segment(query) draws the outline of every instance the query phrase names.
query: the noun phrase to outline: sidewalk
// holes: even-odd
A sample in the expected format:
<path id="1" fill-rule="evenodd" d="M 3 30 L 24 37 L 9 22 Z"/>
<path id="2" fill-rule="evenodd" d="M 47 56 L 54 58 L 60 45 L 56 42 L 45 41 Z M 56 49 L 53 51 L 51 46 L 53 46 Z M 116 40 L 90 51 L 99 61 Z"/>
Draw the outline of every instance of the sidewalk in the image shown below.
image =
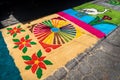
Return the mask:
<path id="1" fill-rule="evenodd" d="M 120 27 L 118 28 L 105 38 L 98 42 L 94 47 L 90 49 L 85 51 L 84 53 L 77 56 L 77 57 L 70 61 L 63 67 L 56 71 L 53 75 L 49 76 L 46 80 L 120 80 Z M 100 4 L 104 6 L 110 7 L 116 10 L 120 10 L 120 6 L 114 6 L 103 2 L 99 2 L 98 0 L 97 4 Z M 10 22 L 5 21 L 2 23 L 7 24 L 4 22 L 10 23 L 12 22 Z M 17 20 L 16 23 L 18 22 Z M 6 24 L 5 26 L 7 26 Z M 15 21 L 14 22 L 15 24 Z"/>

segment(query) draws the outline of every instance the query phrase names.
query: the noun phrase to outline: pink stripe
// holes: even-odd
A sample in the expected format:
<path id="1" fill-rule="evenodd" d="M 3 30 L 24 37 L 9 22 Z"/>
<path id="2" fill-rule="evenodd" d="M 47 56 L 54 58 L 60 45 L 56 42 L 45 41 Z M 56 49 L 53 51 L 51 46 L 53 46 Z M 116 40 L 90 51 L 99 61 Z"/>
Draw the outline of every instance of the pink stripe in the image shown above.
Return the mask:
<path id="1" fill-rule="evenodd" d="M 58 12 L 57 14 L 71 21 L 84 29 L 91 33 L 99 38 L 104 38 L 102 37 L 106 36 L 104 33 L 96 29 L 90 25 L 82 21 L 77 19 L 70 15 L 63 12 Z"/>

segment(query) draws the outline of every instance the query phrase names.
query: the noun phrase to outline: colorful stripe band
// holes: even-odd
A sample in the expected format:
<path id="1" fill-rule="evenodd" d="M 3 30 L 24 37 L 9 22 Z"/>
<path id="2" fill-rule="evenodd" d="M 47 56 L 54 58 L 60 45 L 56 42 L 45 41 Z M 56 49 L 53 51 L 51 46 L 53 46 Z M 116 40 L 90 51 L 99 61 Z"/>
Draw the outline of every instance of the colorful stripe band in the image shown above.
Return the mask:
<path id="1" fill-rule="evenodd" d="M 98 30 L 94 28 L 90 25 L 85 23 L 85 22 L 82 21 L 77 19 L 70 15 L 65 13 L 66 12 L 58 12 L 57 14 L 71 21 L 76 24 L 82 28 L 86 30 L 94 35 L 99 38 L 104 38 L 102 37 L 107 36 L 105 34 Z"/>

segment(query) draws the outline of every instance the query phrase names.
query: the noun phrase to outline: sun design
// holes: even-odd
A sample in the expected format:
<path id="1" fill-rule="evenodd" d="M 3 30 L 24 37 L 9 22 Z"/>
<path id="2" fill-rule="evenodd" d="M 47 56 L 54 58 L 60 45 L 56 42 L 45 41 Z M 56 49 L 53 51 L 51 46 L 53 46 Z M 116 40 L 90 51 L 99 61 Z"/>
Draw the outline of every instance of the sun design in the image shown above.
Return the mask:
<path id="1" fill-rule="evenodd" d="M 70 41 L 74 38 L 75 38 L 76 34 L 76 30 L 74 26 L 73 28 L 73 25 L 69 24 L 68 22 L 63 19 L 59 17 L 58 18 L 54 18 L 50 20 L 45 21 L 41 23 L 40 23 L 33 28 L 33 32 L 39 41 L 41 44 L 41 42 L 46 44 L 53 45 L 61 45 L 66 43 Z"/>

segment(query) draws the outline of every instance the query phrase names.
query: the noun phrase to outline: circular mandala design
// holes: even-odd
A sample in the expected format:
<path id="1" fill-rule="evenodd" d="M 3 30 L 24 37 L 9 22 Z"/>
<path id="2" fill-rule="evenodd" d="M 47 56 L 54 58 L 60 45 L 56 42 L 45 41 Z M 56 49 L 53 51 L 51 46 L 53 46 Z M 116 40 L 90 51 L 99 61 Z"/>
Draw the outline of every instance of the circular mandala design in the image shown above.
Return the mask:
<path id="1" fill-rule="evenodd" d="M 76 36 L 76 32 L 75 27 L 72 27 L 74 26 L 68 23 L 68 22 L 61 18 L 53 18 L 55 19 L 45 21 L 35 26 L 33 30 L 34 33 L 37 38 L 38 39 L 40 39 L 38 40 L 47 44 L 53 44 L 57 45 L 60 44 L 64 44 L 70 41 Z"/>

